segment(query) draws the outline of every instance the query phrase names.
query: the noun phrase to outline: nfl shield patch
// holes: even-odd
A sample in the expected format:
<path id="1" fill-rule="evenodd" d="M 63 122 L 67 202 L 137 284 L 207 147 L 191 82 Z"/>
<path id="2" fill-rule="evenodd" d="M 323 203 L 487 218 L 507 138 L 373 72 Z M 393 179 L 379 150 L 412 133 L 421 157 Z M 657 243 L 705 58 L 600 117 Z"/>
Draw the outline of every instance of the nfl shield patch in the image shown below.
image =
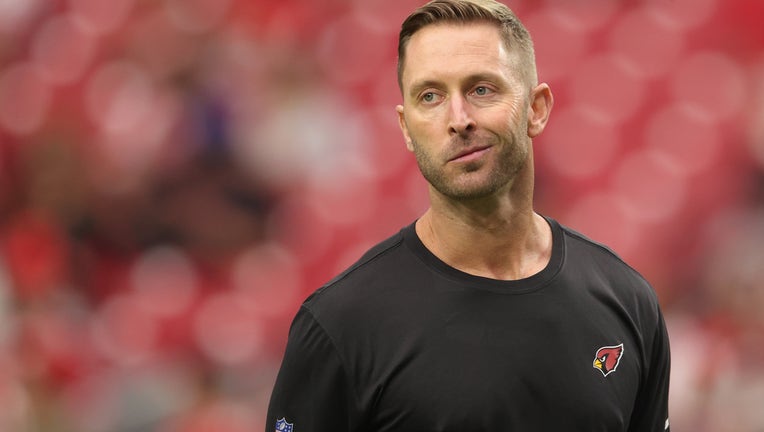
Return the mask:
<path id="1" fill-rule="evenodd" d="M 285 418 L 282 418 L 276 421 L 275 429 L 275 432 L 293 432 L 293 423 L 290 423 L 286 422 Z"/>

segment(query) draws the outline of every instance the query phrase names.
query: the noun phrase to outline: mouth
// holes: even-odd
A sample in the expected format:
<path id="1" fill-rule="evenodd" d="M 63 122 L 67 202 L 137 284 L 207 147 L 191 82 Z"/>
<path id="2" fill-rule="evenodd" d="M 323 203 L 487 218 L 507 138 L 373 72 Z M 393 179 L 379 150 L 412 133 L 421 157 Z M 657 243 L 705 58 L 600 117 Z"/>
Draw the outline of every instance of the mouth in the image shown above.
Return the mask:
<path id="1" fill-rule="evenodd" d="M 481 147 L 476 147 L 465 149 L 454 156 L 447 161 L 449 162 L 466 162 L 474 160 L 480 158 L 490 150 L 490 146 L 479 146 Z"/>

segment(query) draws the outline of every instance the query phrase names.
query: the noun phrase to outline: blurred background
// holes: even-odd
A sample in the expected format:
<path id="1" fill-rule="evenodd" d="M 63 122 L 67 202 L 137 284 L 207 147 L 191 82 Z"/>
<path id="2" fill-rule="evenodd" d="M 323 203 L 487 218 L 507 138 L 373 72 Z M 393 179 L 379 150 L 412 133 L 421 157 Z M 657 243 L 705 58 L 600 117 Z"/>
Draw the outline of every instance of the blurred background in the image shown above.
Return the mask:
<path id="1" fill-rule="evenodd" d="M 292 317 L 303 299 L 376 243 L 412 221 L 427 207 L 426 187 L 398 132 L 394 107 L 400 100 L 395 74 L 397 31 L 402 20 L 420 0 L 0 0 L 0 431 L 177 432 L 260 430 Z M 509 0 L 535 37 L 540 77 L 551 85 L 557 100 L 548 129 L 534 144 L 538 168 L 537 209 L 610 246 L 650 280 L 660 296 L 669 327 L 673 353 L 671 408 L 673 431 L 764 432 L 764 118 L 764 2 L 757 0 Z"/>

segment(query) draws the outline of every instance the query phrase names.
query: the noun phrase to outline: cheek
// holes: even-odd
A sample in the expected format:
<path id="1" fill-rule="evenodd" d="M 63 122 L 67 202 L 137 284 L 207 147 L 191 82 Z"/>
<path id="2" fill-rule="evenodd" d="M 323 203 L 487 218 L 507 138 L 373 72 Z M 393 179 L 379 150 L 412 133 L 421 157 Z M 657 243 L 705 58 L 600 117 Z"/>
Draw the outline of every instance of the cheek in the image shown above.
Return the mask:
<path id="1" fill-rule="evenodd" d="M 520 121 L 527 121 L 528 112 L 527 108 L 527 104 L 519 100 L 516 100 L 509 104 L 506 109 L 512 122 L 516 123 Z"/>
<path id="2" fill-rule="evenodd" d="M 432 154 L 432 149 L 427 146 L 427 142 L 425 139 L 424 141 L 413 136 L 410 142 L 409 148 L 415 157 L 419 161 L 428 160 L 432 159 L 431 152 Z"/>
<path id="3" fill-rule="evenodd" d="M 518 101 L 507 106 L 505 113 L 504 122 L 508 131 L 518 136 L 527 134 L 527 128 L 529 120 L 528 105 Z"/>
<path id="4" fill-rule="evenodd" d="M 439 132 L 442 128 L 437 118 L 430 118 L 423 116 L 418 116 L 407 121 L 407 128 L 409 141 L 415 141 L 419 143 L 424 143 L 426 144 L 437 139 Z"/>

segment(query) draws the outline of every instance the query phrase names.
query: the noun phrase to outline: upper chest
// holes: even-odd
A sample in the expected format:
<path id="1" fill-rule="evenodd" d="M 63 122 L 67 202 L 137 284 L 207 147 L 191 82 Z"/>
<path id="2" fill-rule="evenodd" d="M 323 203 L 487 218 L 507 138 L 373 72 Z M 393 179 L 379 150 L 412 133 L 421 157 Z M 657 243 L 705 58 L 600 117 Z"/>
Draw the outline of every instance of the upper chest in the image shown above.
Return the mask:
<path id="1" fill-rule="evenodd" d="M 447 292 L 440 297 L 421 299 L 410 298 L 393 313 L 380 314 L 368 330 L 365 350 L 357 352 L 350 360 L 363 403 L 367 404 L 369 419 L 375 430 L 487 431 L 492 430 L 565 430 L 608 431 L 625 430 L 639 385 L 641 369 L 639 336 L 622 312 L 596 299 L 577 299 L 567 296 L 532 295 L 512 296 L 468 295 Z M 606 368 L 594 366 L 601 348 L 621 345 L 617 358 L 610 358 Z"/>

